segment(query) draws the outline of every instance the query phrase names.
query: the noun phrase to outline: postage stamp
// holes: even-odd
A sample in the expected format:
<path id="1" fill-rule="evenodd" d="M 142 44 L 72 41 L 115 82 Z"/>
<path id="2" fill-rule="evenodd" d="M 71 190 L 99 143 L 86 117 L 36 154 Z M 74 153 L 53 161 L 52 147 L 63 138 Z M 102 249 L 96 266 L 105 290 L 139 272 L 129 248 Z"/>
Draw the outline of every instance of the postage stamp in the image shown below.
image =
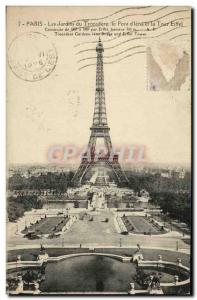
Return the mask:
<path id="1" fill-rule="evenodd" d="M 26 81 L 38 81 L 43 79 L 50 75 L 55 68 L 57 63 L 57 57 L 58 59 L 56 48 L 46 35 L 38 32 L 28 32 L 16 37 L 9 46 L 8 53 L 8 63 L 13 73 L 19 78 Z"/>

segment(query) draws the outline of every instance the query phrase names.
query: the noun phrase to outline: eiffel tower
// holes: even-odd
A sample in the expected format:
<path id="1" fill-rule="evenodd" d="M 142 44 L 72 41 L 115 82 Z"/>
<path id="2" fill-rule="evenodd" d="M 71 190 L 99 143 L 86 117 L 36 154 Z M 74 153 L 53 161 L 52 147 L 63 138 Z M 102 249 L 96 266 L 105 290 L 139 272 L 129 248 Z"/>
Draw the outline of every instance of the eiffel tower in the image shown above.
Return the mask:
<path id="1" fill-rule="evenodd" d="M 74 185 L 79 185 L 83 183 L 85 177 L 90 170 L 94 167 L 99 166 L 103 166 L 111 170 L 112 176 L 115 181 L 119 186 L 124 186 L 128 184 L 128 180 L 119 163 L 118 158 L 118 154 L 114 154 L 111 140 L 109 132 L 110 130 L 107 123 L 106 107 L 105 102 L 104 82 L 103 59 L 103 55 L 104 49 L 100 37 L 98 43 L 96 47 L 97 56 L 96 79 L 95 105 L 94 109 L 93 122 L 91 128 L 90 126 L 91 133 L 87 149 L 87 151 L 83 154 L 80 166 L 74 175 L 72 181 Z M 98 138 L 103 138 L 106 151 L 105 155 L 100 155 L 96 154 L 96 143 Z"/>

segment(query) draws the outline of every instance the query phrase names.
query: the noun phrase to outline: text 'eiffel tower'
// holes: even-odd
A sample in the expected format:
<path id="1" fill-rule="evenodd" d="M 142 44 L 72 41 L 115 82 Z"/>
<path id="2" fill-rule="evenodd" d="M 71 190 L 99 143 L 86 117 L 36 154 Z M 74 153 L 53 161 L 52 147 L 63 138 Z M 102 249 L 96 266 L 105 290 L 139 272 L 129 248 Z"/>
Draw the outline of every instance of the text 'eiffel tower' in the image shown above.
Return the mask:
<path id="1" fill-rule="evenodd" d="M 101 166 L 101 165 L 111 170 L 112 176 L 119 186 L 122 186 L 128 183 L 128 179 L 121 168 L 118 159 L 118 154 L 114 153 L 111 140 L 109 133 L 110 128 L 108 127 L 107 120 L 105 100 L 104 83 L 103 60 L 103 55 L 104 49 L 100 39 L 96 47 L 97 57 L 96 82 L 95 105 L 94 111 L 93 122 L 91 129 L 91 133 L 88 145 L 87 150 L 82 157 L 81 163 L 78 169 L 73 177 L 72 181 L 74 185 L 78 185 L 82 184 L 86 175 L 92 167 Z M 106 151 L 106 154 L 96 153 L 96 142 L 98 138 L 103 138 Z"/>

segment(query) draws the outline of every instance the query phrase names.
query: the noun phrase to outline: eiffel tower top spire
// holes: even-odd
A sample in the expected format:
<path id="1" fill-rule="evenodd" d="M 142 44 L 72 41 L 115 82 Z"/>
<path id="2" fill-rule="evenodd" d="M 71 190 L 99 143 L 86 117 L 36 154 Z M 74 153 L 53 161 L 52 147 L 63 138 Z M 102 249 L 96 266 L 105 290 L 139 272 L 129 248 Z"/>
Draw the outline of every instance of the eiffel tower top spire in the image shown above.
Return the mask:
<path id="1" fill-rule="evenodd" d="M 93 127 L 97 127 L 97 126 L 101 127 L 105 126 L 106 128 L 107 124 L 106 107 L 105 102 L 104 80 L 103 60 L 103 55 L 104 49 L 100 37 L 96 47 L 97 57 L 96 77 L 96 82 L 95 101 L 95 105 L 93 119 Z"/>

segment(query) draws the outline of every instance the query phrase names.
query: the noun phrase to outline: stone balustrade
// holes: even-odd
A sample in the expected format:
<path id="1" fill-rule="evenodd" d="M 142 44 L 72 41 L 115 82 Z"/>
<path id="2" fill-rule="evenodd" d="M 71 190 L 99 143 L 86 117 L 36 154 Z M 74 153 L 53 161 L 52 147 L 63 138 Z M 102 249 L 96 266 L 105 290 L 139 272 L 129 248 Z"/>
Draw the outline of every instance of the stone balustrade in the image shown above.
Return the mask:
<path id="1" fill-rule="evenodd" d="M 49 257 L 45 250 L 45 252 L 38 255 L 37 261 L 22 261 L 20 255 L 17 256 L 17 261 L 7 263 L 7 269 L 12 271 L 21 269 L 29 267 L 42 267 L 43 263 L 58 261 L 80 256 L 103 256 L 112 258 L 116 259 L 120 261 L 129 263 L 133 261 L 137 261 L 138 267 L 146 269 L 147 268 L 153 268 L 153 270 L 160 268 L 165 270 L 164 271 L 172 270 L 178 272 L 174 277 L 174 281 L 167 283 L 160 283 L 157 287 L 152 284 L 149 285 L 148 289 L 144 290 L 136 290 L 134 282 L 130 283 L 130 288 L 127 294 L 152 294 L 156 295 L 163 294 L 162 288 L 167 287 L 179 286 L 183 286 L 190 283 L 190 269 L 182 264 L 181 258 L 177 258 L 177 262 L 175 263 L 167 261 L 163 261 L 161 255 L 158 255 L 158 260 L 153 261 L 149 261 L 143 260 L 143 256 L 141 251 L 137 251 L 132 257 L 106 253 L 98 253 L 94 252 L 69 254 L 56 257 Z M 28 291 L 24 291 L 24 283 L 21 276 L 18 276 L 18 285 L 17 289 L 10 294 L 19 294 L 28 293 Z M 36 280 L 34 283 L 33 281 L 34 289 L 33 294 L 40 294 L 39 284 Z M 179 282 L 180 274 L 188 275 L 187 279 Z M 150 281 L 153 282 L 153 277 L 154 276 L 150 275 Z"/>

